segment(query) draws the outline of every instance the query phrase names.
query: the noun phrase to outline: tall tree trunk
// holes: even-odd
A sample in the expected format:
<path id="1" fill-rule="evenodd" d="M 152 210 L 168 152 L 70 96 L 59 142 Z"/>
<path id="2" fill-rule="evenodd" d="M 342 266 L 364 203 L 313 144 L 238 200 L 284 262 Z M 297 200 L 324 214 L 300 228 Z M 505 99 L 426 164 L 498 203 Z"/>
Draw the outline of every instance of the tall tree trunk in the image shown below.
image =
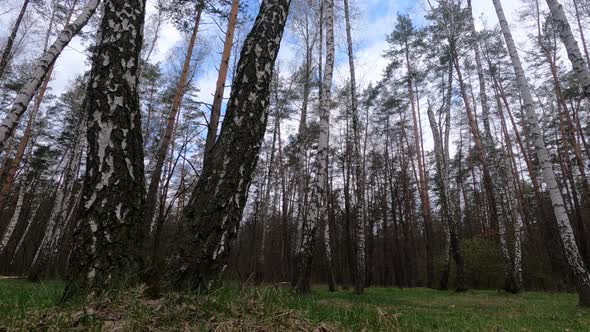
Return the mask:
<path id="1" fill-rule="evenodd" d="M 221 61 L 217 80 L 215 93 L 210 117 L 204 155 L 204 160 L 207 160 L 207 156 L 211 151 L 216 141 L 219 122 L 225 87 L 233 43 L 235 29 L 236 25 L 239 6 L 239 0 L 232 0 L 232 5 L 228 22 Z"/>
<path id="2" fill-rule="evenodd" d="M 587 65 L 590 65 L 590 56 L 588 50 L 584 33 L 584 28 L 582 25 L 579 9 L 578 0 L 572 0 L 574 6 L 575 14 L 576 19 L 579 31 L 580 31 L 580 37 L 582 44 L 584 52 L 585 59 Z"/>
<path id="3" fill-rule="evenodd" d="M 418 190 L 420 197 L 422 211 L 422 215 L 424 219 L 426 258 L 427 287 L 434 288 L 434 259 L 432 247 L 433 236 L 431 212 L 430 211 L 430 204 L 428 192 L 428 185 L 424 167 L 424 161 L 422 157 L 422 148 L 421 127 L 418 120 L 419 112 L 416 107 L 416 100 L 414 92 L 414 72 L 410 62 L 409 46 L 406 39 L 405 50 L 405 56 L 407 71 L 407 81 L 412 117 L 414 136 L 414 143 L 416 151 L 416 158 L 418 166 L 418 173 L 416 177 L 418 185 Z"/>
<path id="4" fill-rule="evenodd" d="M 355 286 L 355 292 L 358 294 L 363 294 L 366 280 L 365 275 L 366 266 L 365 249 L 365 222 L 366 218 L 365 203 L 365 179 L 364 166 L 362 162 L 360 147 L 360 122 L 359 118 L 354 57 L 350 19 L 349 0 L 344 0 L 344 6 L 346 27 L 347 43 L 347 50 L 349 62 L 351 106 L 353 137 L 353 159 L 356 181 L 356 216 L 354 219 L 356 223 L 355 256 L 356 269 Z"/>
<path id="5" fill-rule="evenodd" d="M 464 264 L 457 227 L 456 216 L 458 215 L 456 211 L 457 209 L 451 196 L 449 176 L 449 170 L 444 151 L 441 133 L 439 131 L 434 112 L 429 103 L 428 113 L 430 124 L 433 133 L 436 164 L 439 180 L 441 206 L 443 213 L 443 217 L 447 224 L 449 249 L 456 265 L 456 291 L 466 291 L 464 271 Z"/>
<path id="6" fill-rule="evenodd" d="M 86 172 L 78 216 L 78 225 L 74 233 L 73 251 L 69 259 L 69 270 L 64 298 L 83 292 L 101 293 L 113 285 L 138 282 L 144 265 L 142 257 L 143 229 L 143 214 L 145 194 L 144 179 L 144 162 L 139 99 L 137 87 L 139 82 L 139 62 L 143 39 L 143 26 L 145 14 L 145 0 L 105 0 L 104 13 L 101 21 L 84 108 L 88 119 L 87 137 L 88 145 Z"/>
<path id="7" fill-rule="evenodd" d="M 482 120 L 484 127 L 484 140 L 486 148 L 489 152 L 494 149 L 493 135 L 492 137 L 489 118 L 490 114 L 487 95 L 486 83 L 482 64 L 481 55 L 473 14 L 471 0 L 468 0 L 469 20 L 472 47 L 474 52 L 479 85 L 479 90 L 480 102 L 482 106 Z"/>
<path id="8" fill-rule="evenodd" d="M 297 149 L 297 167 L 295 175 L 298 179 L 299 198 L 298 207 L 299 219 L 297 223 L 297 228 L 295 244 L 294 267 L 291 282 L 294 288 L 297 283 L 298 273 L 301 268 L 302 258 L 300 254 L 303 235 L 302 233 L 305 228 L 305 224 L 308 222 L 306 213 L 308 200 L 309 176 L 305 162 L 306 158 L 305 143 L 305 137 L 307 126 L 307 116 L 309 105 L 309 100 L 312 81 L 313 51 L 313 46 L 315 43 L 315 39 L 312 41 L 309 30 L 310 22 L 306 14 L 305 29 L 306 57 L 304 67 L 303 97 L 298 133 L 299 143 Z M 318 64 L 317 70 L 319 81 L 321 81 L 323 76 L 323 29 L 324 7 L 324 1 L 321 0 L 319 6 L 319 23 L 318 21 L 319 30 Z M 322 100 L 322 86 L 320 85 L 318 93 L 318 99 Z"/>
<path id="9" fill-rule="evenodd" d="M 580 252 L 587 266 L 590 258 L 590 244 L 587 239 L 586 220 L 584 220 L 582 211 L 590 202 L 590 187 L 585 169 L 585 163 L 582 157 L 579 145 L 576 140 L 575 131 L 562 91 L 561 86 L 557 72 L 556 62 L 549 49 L 541 43 L 541 46 L 543 50 L 550 68 L 556 99 L 557 108 L 559 116 L 559 126 L 565 156 L 570 156 L 570 148 L 574 155 L 581 181 L 581 192 L 580 197 L 583 203 L 580 204 L 577 193 L 576 182 L 574 179 L 572 170 L 573 166 L 570 162 L 569 157 L 566 160 L 568 169 L 563 171 L 569 179 L 572 190 L 572 198 L 573 198 L 578 229 L 578 240 Z"/>
<path id="10" fill-rule="evenodd" d="M 19 240 L 15 248 L 12 253 L 11 258 L 11 264 L 13 264 L 16 256 L 19 251 L 23 246 L 25 240 L 30 230 L 32 225 L 33 225 L 41 205 L 41 199 L 31 210 L 30 217 L 26 218 L 26 225 L 25 229 L 20 236 Z M 32 179 L 28 191 L 34 195 L 36 191 L 36 179 Z M 31 202 L 29 206 L 33 205 Z M 33 199 L 30 200 L 33 202 Z"/>
<path id="11" fill-rule="evenodd" d="M 153 250 L 156 246 L 155 242 L 159 241 L 158 236 L 153 223 L 155 216 L 156 207 L 158 203 L 158 196 L 163 169 L 174 134 L 177 117 L 180 111 L 183 98 L 188 82 L 188 76 L 191 62 L 201 18 L 205 5 L 204 0 L 200 0 L 195 9 L 195 20 L 184 61 L 181 71 L 171 109 L 167 116 L 166 125 L 164 132 L 159 144 L 155 159 L 154 167 L 151 175 L 145 203 L 144 219 L 143 223 L 146 227 L 146 231 L 150 236 L 147 237 L 145 246 L 148 257 L 153 254 Z M 156 262 L 148 262 L 148 264 L 153 264 Z"/>
<path id="12" fill-rule="evenodd" d="M 476 120 L 466 93 L 466 89 L 461 72 L 458 59 L 454 56 L 453 60 L 459 83 L 469 123 L 469 127 L 474 140 L 478 159 L 480 163 L 483 175 L 483 182 L 487 200 L 490 216 L 490 222 L 494 223 L 497 228 L 502 222 L 498 209 L 499 203 L 496 193 L 496 189 L 489 165 L 489 157 L 483 144 Z M 512 267 L 513 261 L 509 254 L 509 251 L 507 247 L 506 232 L 499 232 L 498 237 L 498 241 L 504 262 L 505 276 L 505 290 L 515 293 L 521 291 L 516 282 L 517 278 L 513 274 L 514 269 Z"/>
<path id="13" fill-rule="evenodd" d="M 173 269 L 171 279 L 176 287 L 186 287 L 196 289 L 207 289 L 225 268 L 233 240 L 237 234 L 252 175 L 257 163 L 260 148 L 267 125 L 270 89 L 274 67 L 285 25 L 290 4 L 290 0 L 264 0 L 251 32 L 245 40 L 238 66 L 220 136 L 213 148 L 197 183 L 183 217 L 183 231 L 173 261 Z"/>
<path id="14" fill-rule="evenodd" d="M 56 40 L 44 55 L 39 59 L 31 77 L 27 83 L 21 88 L 12 106 L 8 111 L 6 116 L 0 125 L 0 151 L 3 150 L 8 139 L 12 135 L 22 116 L 36 92 L 42 84 L 53 65 L 63 50 L 69 43 L 81 30 L 87 23 L 98 7 L 100 0 L 89 0 L 79 17 L 72 23 L 66 26 L 63 31 L 59 34 Z"/>
<path id="15" fill-rule="evenodd" d="M 16 21 L 12 29 L 10 36 L 9 36 L 3 51 L 0 57 L 0 79 L 2 78 L 10 60 L 13 46 L 15 40 L 22 21 L 25 15 L 27 8 L 29 4 L 30 0 L 24 0 L 20 11 Z"/>
<path id="16" fill-rule="evenodd" d="M 22 160 L 30 139 L 36 119 L 36 117 L 39 111 L 49 84 L 54 67 L 55 66 L 51 65 L 35 98 L 35 102 L 33 108 L 30 112 L 28 121 L 18 145 L 15 156 L 8 171 L 8 173 L 0 190 L 0 212 L 3 210 L 17 172 Z M 43 51 L 46 52 L 49 43 L 49 39 L 52 33 L 55 15 L 55 8 L 46 35 L 44 49 Z M 69 24 L 77 2 L 76 0 L 68 13 L 65 25 Z"/>
<path id="17" fill-rule="evenodd" d="M 563 244 L 564 254 L 575 277 L 581 306 L 590 306 L 590 275 L 585 266 L 577 246 L 571 225 L 566 212 L 563 199 L 559 189 L 553 168 L 540 128 L 537 116 L 534 109 L 534 102 L 529 87 L 528 82 L 502 7 L 500 0 L 493 0 L 496 11 L 517 79 L 518 86 L 522 97 L 529 127 L 528 133 L 535 147 L 537 153 L 537 157 L 542 166 L 543 173 L 543 178 L 547 186 L 552 203 L 560 236 Z"/>
<path id="18" fill-rule="evenodd" d="M 75 193 L 75 181 L 78 176 L 85 139 L 84 135 L 86 128 L 86 120 L 81 113 L 78 118 L 73 137 L 74 143 L 72 147 L 68 150 L 65 164 L 63 177 L 57 189 L 55 197 L 55 203 L 52 208 L 41 244 L 37 249 L 32 262 L 29 274 L 29 279 L 35 281 L 39 279 L 45 271 L 51 259 L 55 258 L 63 235 L 68 227 L 70 211 L 70 209 L 76 209 L 75 203 L 72 207 L 72 202 L 76 200 Z"/>
<path id="19" fill-rule="evenodd" d="M 4 210 L 7 199 L 8 200 L 12 186 L 15 180 L 17 173 L 26 151 L 29 142 L 36 117 L 36 112 L 31 112 L 24 131 L 23 136 L 20 141 L 15 154 L 14 158 L 11 162 L 6 176 L 0 190 L 0 213 Z M 36 111 L 37 109 L 33 110 Z"/>
<path id="20" fill-rule="evenodd" d="M 331 94 L 334 65 L 334 55 L 335 51 L 334 40 L 334 0 L 327 0 L 326 7 L 326 60 L 322 88 L 322 97 L 320 101 L 320 131 L 316 161 L 316 173 L 313 181 L 310 206 L 308 210 L 307 218 L 307 222 L 304 226 L 303 232 L 302 243 L 300 250 L 301 262 L 296 291 L 300 293 L 308 293 L 311 289 L 311 272 L 317 229 L 321 223 L 321 219 L 325 217 L 327 209 L 326 203 L 327 195 L 328 166 L 329 144 L 329 133 Z"/>
<path id="21" fill-rule="evenodd" d="M 551 13 L 554 27 L 566 49 L 568 57 L 571 62 L 575 76 L 579 83 L 586 98 L 590 100 L 590 70 L 581 52 L 565 13 L 563 7 L 558 0 L 546 0 Z"/>
<path id="22" fill-rule="evenodd" d="M 335 224 L 334 206 L 333 183 L 333 177 L 330 177 L 330 183 L 327 189 L 328 190 L 326 203 L 328 207 L 327 210 L 327 215 L 324 219 L 324 232 L 323 236 L 324 244 L 324 248 L 326 252 L 326 260 L 328 272 L 328 288 L 330 292 L 336 291 L 336 284 L 334 272 L 334 265 L 332 245 L 333 240 L 333 236 L 332 236 Z"/>
<path id="23" fill-rule="evenodd" d="M 154 31 L 154 35 L 149 46 L 148 51 L 146 55 L 143 60 L 144 63 L 148 63 L 155 49 L 158 42 L 160 35 L 160 31 L 165 18 L 165 12 L 162 6 L 162 0 L 157 0 L 156 4 L 155 4 L 157 12 L 156 25 Z"/>
<path id="24" fill-rule="evenodd" d="M 18 196 L 14 211 L 12 216 L 5 230 L 0 243 L 0 255 L 2 255 L 6 249 L 20 219 L 24 201 L 24 197 L 26 193 L 30 190 L 30 184 L 28 185 L 23 181 L 19 190 Z"/>
<path id="25" fill-rule="evenodd" d="M 262 200 L 260 222 L 261 235 L 260 248 L 256 255 L 257 259 L 255 267 L 255 280 L 257 284 L 263 281 L 263 271 L 265 259 L 265 253 L 266 231 L 267 219 L 269 219 L 271 187 L 274 170 L 276 166 L 275 163 L 275 151 L 278 132 L 280 129 L 280 110 L 277 108 L 275 115 L 275 122 L 273 130 L 273 136 L 271 145 L 271 149 L 267 173 L 264 179 L 264 192 Z M 275 95 L 277 92 L 278 87 L 275 87 Z M 275 81 L 278 86 L 278 76 Z"/>
<path id="26" fill-rule="evenodd" d="M 281 187 L 282 197 L 280 221 L 281 223 L 281 263 L 280 276 L 281 280 L 287 280 L 288 270 L 291 260 L 289 245 L 289 209 L 290 197 L 293 193 L 293 186 L 287 183 L 287 172 L 283 157 L 283 152 L 281 132 L 279 126 L 278 137 L 278 160 L 279 174 L 281 181 Z"/>

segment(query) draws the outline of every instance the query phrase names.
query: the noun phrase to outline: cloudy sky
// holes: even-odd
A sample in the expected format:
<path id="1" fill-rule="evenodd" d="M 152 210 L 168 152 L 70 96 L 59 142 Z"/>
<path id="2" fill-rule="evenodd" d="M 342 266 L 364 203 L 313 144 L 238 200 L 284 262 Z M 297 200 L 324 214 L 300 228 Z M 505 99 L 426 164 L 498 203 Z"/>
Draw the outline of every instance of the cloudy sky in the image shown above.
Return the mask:
<path id="1" fill-rule="evenodd" d="M 359 78 L 359 84 L 365 85 L 372 81 L 378 80 L 387 62 L 381 56 L 386 48 L 385 36 L 393 29 L 397 13 L 408 13 L 418 22 L 422 21 L 423 13 L 421 1 L 403 0 L 353 0 L 358 14 L 354 24 L 353 37 L 355 41 L 357 70 Z M 76 38 L 59 59 L 55 70 L 54 79 L 51 85 L 55 94 L 62 92 L 73 78 L 88 69 L 85 57 L 80 51 L 85 48 Z M 173 48 L 183 42 L 183 36 L 174 29 L 170 24 L 165 24 L 159 44 L 159 50 L 151 60 L 156 61 L 163 60 Z M 473 6 L 479 27 L 485 24 L 489 26 L 495 25 L 497 21 L 491 0 L 473 0 Z M 210 69 L 202 68 L 197 83 L 201 91 L 201 97 L 207 102 L 211 101 L 216 78 L 216 70 L 214 66 L 209 65 Z M 7 29 L 16 14 L 22 0 L 0 0 L 0 14 L 6 13 L 0 16 L 0 30 L 3 35 L 7 34 Z M 297 46 L 285 39 L 281 49 L 280 63 L 288 68 L 296 61 L 298 52 Z M 517 17 L 513 10 L 519 6 L 519 0 L 503 0 L 505 10 L 512 25 L 516 24 Z M 334 78 L 338 81 L 345 80 L 347 68 L 346 61 L 338 61 Z M 211 23 L 202 29 L 203 34 L 211 36 L 219 33 L 218 29 Z M 340 60 L 345 56 L 345 49 L 341 48 L 337 50 Z M 153 13 L 154 9 L 150 4 L 148 8 L 148 16 Z M 210 55 L 212 61 L 220 56 L 216 53 Z M 341 40 L 340 45 L 344 45 L 344 40 Z"/>

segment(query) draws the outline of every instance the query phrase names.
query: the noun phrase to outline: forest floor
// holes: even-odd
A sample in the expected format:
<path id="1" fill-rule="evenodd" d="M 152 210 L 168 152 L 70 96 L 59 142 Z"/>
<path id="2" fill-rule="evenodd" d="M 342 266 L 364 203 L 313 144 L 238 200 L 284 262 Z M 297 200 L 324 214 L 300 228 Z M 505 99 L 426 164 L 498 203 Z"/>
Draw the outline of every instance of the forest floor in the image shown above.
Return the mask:
<path id="1" fill-rule="evenodd" d="M 590 310 L 578 308 L 576 294 L 528 292 L 516 295 L 495 291 L 469 291 L 462 294 L 426 289 L 369 288 L 363 296 L 358 296 L 349 291 L 328 292 L 325 287 L 317 286 L 311 295 L 299 296 L 286 289 L 271 286 L 255 287 L 241 287 L 236 284 L 224 286 L 206 295 L 168 293 L 158 300 L 145 299 L 142 287 L 125 292 L 113 292 L 92 301 L 72 301 L 65 304 L 59 303 L 64 284 L 57 281 L 33 284 L 24 280 L 0 280 L 0 330 L 111 330 L 127 331 L 131 330 L 250 331 L 499 331 L 590 331 Z"/>

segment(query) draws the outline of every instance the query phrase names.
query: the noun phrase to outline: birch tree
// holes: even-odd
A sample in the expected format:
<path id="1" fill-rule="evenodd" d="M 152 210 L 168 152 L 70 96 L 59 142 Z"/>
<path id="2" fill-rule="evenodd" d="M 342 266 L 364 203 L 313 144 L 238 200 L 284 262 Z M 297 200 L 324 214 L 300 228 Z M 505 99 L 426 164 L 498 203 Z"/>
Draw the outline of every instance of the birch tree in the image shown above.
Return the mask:
<path id="1" fill-rule="evenodd" d="M 24 0 L 19 13 L 11 31 L 11 33 L 7 40 L 6 44 L 0 56 L 0 80 L 4 75 L 4 73 L 9 63 L 12 53 L 12 48 L 21 24 L 27 10 L 30 0 Z"/>
<path id="2" fill-rule="evenodd" d="M 1 239 L 0 244 L 0 255 L 4 253 L 13 235 L 20 220 L 21 214 L 23 208 L 24 200 L 25 195 L 30 188 L 30 184 L 23 182 L 20 187 L 18 193 L 16 204 L 13 213 Z"/>
<path id="3" fill-rule="evenodd" d="M 7 176 L 0 190 L 0 211 L 3 210 L 17 172 L 23 158 L 26 149 L 29 143 L 34 127 L 39 112 L 47 90 L 53 72 L 54 66 L 52 65 L 49 69 L 38 92 L 35 97 L 35 101 L 32 108 L 29 112 L 29 117 L 16 151 L 15 156 L 8 170 Z M 49 46 L 50 38 L 53 32 L 54 25 L 58 24 L 56 21 L 57 3 L 52 7 L 52 13 L 45 37 L 43 52 L 44 54 Z M 65 25 L 69 24 L 78 1 L 75 0 L 67 10 L 65 21 Z"/>
<path id="4" fill-rule="evenodd" d="M 21 118 L 35 94 L 44 81 L 56 60 L 64 49 L 71 41 L 84 27 L 95 12 L 101 0 L 90 0 L 75 21 L 65 27 L 60 33 L 55 41 L 43 56 L 39 59 L 30 79 L 21 88 L 6 116 L 0 124 L 0 151 L 3 151 L 10 136 L 11 137 Z"/>
<path id="5" fill-rule="evenodd" d="M 75 122 L 73 136 L 72 135 L 73 143 L 66 153 L 64 160 L 63 174 L 56 191 L 55 196 L 55 202 L 51 210 L 43 238 L 34 255 L 29 275 L 29 280 L 39 280 L 52 260 L 56 258 L 59 247 L 67 230 L 71 220 L 71 212 L 77 208 L 75 203 L 76 195 L 75 185 L 80 169 L 82 155 L 85 144 L 86 119 L 80 110 L 74 110 L 74 116 Z"/>
<path id="6" fill-rule="evenodd" d="M 526 75 L 523 68 L 519 55 L 501 4 L 500 0 L 492 0 L 500 23 L 501 29 L 506 43 L 516 77 L 526 115 L 526 120 L 529 127 L 527 132 L 536 152 L 538 160 L 541 165 L 543 179 L 547 187 L 549 193 L 557 223 L 557 227 L 563 246 L 563 251 L 575 279 L 581 306 L 590 306 L 590 276 L 581 256 L 576 243 L 573 231 L 555 175 L 552 162 L 550 158 L 541 132 L 537 115 L 535 111 L 535 106 Z"/>
<path id="7" fill-rule="evenodd" d="M 570 25 L 564 11 L 563 7 L 558 0 L 546 0 L 550 10 L 553 21 L 554 27 L 566 49 L 570 61 L 572 65 L 575 76 L 579 83 L 586 98 L 590 99 L 590 70 L 574 36 Z"/>
<path id="8" fill-rule="evenodd" d="M 466 290 L 465 282 L 463 257 L 461 250 L 459 235 L 457 228 L 458 223 L 456 219 L 457 214 L 457 202 L 452 198 L 450 186 L 448 158 L 446 156 L 443 140 L 443 134 L 439 129 L 439 125 L 436 120 L 434 112 L 429 101 L 428 110 L 428 116 L 433 136 L 434 143 L 435 161 L 439 178 L 440 197 L 443 213 L 443 217 L 446 222 L 448 230 L 448 240 L 449 250 L 456 264 L 456 289 L 458 292 Z M 450 105 L 443 105 L 443 107 L 450 109 Z"/>
<path id="9" fill-rule="evenodd" d="M 253 172 L 256 166 L 268 119 L 270 87 L 273 76 L 274 66 L 287 18 L 290 0 L 263 0 L 258 15 L 250 33 L 244 42 L 221 132 L 218 140 L 209 155 L 183 216 L 183 228 L 180 241 L 172 261 L 171 279 L 174 286 L 182 288 L 201 289 L 208 289 L 224 270 L 232 243 L 237 234 Z"/>
<path id="10" fill-rule="evenodd" d="M 104 13 L 100 24 L 84 108 L 87 118 L 87 133 L 88 147 L 85 176 L 76 228 L 73 235 L 74 243 L 70 259 L 65 298 L 81 292 L 100 293 L 112 286 L 138 281 L 143 267 L 141 244 L 143 239 L 144 179 L 143 148 L 138 90 L 140 53 L 143 41 L 143 27 L 145 12 L 145 0 L 120 1 L 116 0 L 105 0 Z"/>
<path id="11" fill-rule="evenodd" d="M 357 294 L 362 294 L 365 286 L 365 223 L 365 176 L 364 167 L 362 160 L 360 142 L 360 124 L 358 112 L 358 101 L 356 83 L 355 65 L 351 30 L 349 0 L 344 0 L 345 21 L 346 25 L 347 45 L 347 50 L 349 62 L 350 80 L 351 107 L 353 134 L 353 157 L 357 183 L 356 190 L 357 203 L 355 220 L 356 224 L 355 256 L 356 264 L 355 270 L 357 274 L 355 278 L 355 290 Z"/>
<path id="12" fill-rule="evenodd" d="M 334 0 L 328 0 L 325 2 L 326 46 L 326 59 L 323 78 L 320 103 L 320 132 L 316 160 L 316 173 L 312 185 L 311 200 L 307 215 L 307 223 L 303 224 L 301 244 L 298 255 L 301 261 L 299 265 L 298 279 L 296 287 L 296 291 L 300 293 L 306 293 L 311 291 L 310 287 L 311 271 L 315 245 L 316 235 L 318 227 L 321 223 L 322 218 L 326 217 L 329 142 L 330 122 L 331 92 L 334 67 L 334 55 L 335 51 L 334 40 Z"/>

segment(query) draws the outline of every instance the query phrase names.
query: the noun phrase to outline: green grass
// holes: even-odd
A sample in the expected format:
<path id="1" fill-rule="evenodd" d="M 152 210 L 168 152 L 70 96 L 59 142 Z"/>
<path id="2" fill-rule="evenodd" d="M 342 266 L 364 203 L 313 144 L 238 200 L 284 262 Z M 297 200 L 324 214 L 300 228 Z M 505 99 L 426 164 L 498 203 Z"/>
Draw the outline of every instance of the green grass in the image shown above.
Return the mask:
<path id="1" fill-rule="evenodd" d="M 590 310 L 576 308 L 577 299 L 575 295 L 567 294 L 551 294 L 532 292 L 514 295 L 492 291 L 471 291 L 459 294 L 426 289 L 394 289 L 370 288 L 363 297 L 344 292 L 330 293 L 324 290 L 318 290 L 310 296 L 292 299 L 290 304 L 306 311 L 306 316 L 315 321 L 337 321 L 350 330 L 360 330 L 366 326 L 369 330 L 435 331 L 590 331 Z"/>
<path id="2" fill-rule="evenodd" d="M 58 303 L 63 291 L 62 283 L 57 281 L 52 281 L 41 283 L 31 283 L 25 280 L 0 280 L 0 328 L 6 322 L 25 321 L 31 309 L 44 309 L 53 307 Z"/>
<path id="3" fill-rule="evenodd" d="M 369 331 L 590 331 L 590 310 L 577 308 L 577 297 L 573 294 L 529 292 L 517 295 L 494 291 L 470 291 L 462 294 L 425 289 L 369 288 L 364 296 L 357 296 L 349 291 L 329 292 L 323 287 L 316 287 L 311 295 L 299 296 L 288 290 L 269 286 L 241 288 L 235 284 L 224 286 L 207 295 L 169 293 L 158 300 L 144 299 L 142 287 L 125 292 L 114 292 L 88 302 L 79 300 L 62 305 L 58 304 L 62 289 L 61 282 L 34 284 L 24 281 L 0 280 L 0 328 L 50 330 L 73 329 L 134 330 L 186 330 L 249 331 L 253 330 L 274 331 L 311 330 L 320 326 L 329 331 L 359 331 L 365 329 Z"/>

